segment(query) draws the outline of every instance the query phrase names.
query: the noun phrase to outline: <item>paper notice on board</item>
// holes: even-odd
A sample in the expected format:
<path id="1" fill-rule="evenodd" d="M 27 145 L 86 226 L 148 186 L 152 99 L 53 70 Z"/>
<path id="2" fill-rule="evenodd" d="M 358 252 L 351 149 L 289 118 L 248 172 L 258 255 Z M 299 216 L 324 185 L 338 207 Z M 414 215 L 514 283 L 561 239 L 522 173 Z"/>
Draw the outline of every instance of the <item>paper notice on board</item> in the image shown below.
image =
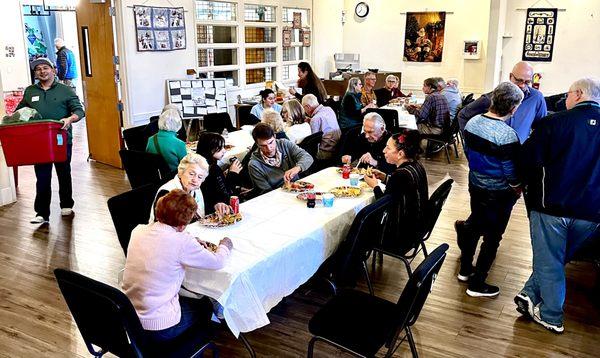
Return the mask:
<path id="1" fill-rule="evenodd" d="M 215 88 L 206 88 L 205 91 L 206 94 L 214 95 L 215 93 Z"/>
<path id="2" fill-rule="evenodd" d="M 169 87 L 172 89 L 176 89 L 180 88 L 180 82 L 178 81 L 173 81 L 169 82 Z"/>
<path id="3" fill-rule="evenodd" d="M 226 107 L 227 107 L 227 103 L 223 101 L 217 101 L 217 107 L 221 108 Z"/>
<path id="4" fill-rule="evenodd" d="M 215 107 L 208 107 L 207 110 L 208 114 L 215 113 L 217 113 L 217 108 Z"/>
<path id="5" fill-rule="evenodd" d="M 191 100 L 183 100 L 182 103 L 183 101 L 183 106 L 186 107 L 194 107 L 194 102 Z"/>
<path id="6" fill-rule="evenodd" d="M 226 92 L 225 88 L 218 88 L 217 87 L 216 92 L 217 95 L 222 94 L 224 95 Z"/>
<path id="7" fill-rule="evenodd" d="M 195 108 L 193 107 L 184 107 L 183 113 L 186 114 L 195 114 Z"/>
<path id="8" fill-rule="evenodd" d="M 197 108 L 197 114 L 202 115 L 206 115 L 208 113 L 206 108 Z"/>
<path id="9" fill-rule="evenodd" d="M 191 95 L 191 88 L 181 88 L 181 95 Z"/>
<path id="10" fill-rule="evenodd" d="M 191 81 L 181 81 L 181 87 L 184 88 L 191 88 Z"/>
<path id="11" fill-rule="evenodd" d="M 225 95 L 216 95 L 215 99 L 218 101 L 225 101 Z"/>
<path id="12" fill-rule="evenodd" d="M 180 102 L 182 101 L 181 95 L 172 95 L 171 98 L 171 103 Z"/>
<path id="13" fill-rule="evenodd" d="M 215 99 L 211 99 L 207 98 L 206 101 L 206 105 L 209 106 L 214 106 L 216 105 L 216 101 Z"/>
<path id="14" fill-rule="evenodd" d="M 217 109 L 217 113 L 223 113 L 227 112 L 227 110 L 224 106 L 223 108 L 219 108 Z"/>
<path id="15" fill-rule="evenodd" d="M 230 87 L 234 86 L 234 82 L 233 79 L 226 79 L 226 87 Z"/>
<path id="16" fill-rule="evenodd" d="M 215 86 L 213 86 L 213 81 L 202 81 L 203 83 L 203 87 L 207 88 L 211 88 Z"/>
<path id="17" fill-rule="evenodd" d="M 218 88 L 224 88 L 225 86 L 225 82 L 223 81 L 215 81 L 215 87 Z"/>
<path id="18" fill-rule="evenodd" d="M 193 88 L 197 88 L 202 87 L 202 82 L 200 81 L 192 81 L 192 86 Z"/>

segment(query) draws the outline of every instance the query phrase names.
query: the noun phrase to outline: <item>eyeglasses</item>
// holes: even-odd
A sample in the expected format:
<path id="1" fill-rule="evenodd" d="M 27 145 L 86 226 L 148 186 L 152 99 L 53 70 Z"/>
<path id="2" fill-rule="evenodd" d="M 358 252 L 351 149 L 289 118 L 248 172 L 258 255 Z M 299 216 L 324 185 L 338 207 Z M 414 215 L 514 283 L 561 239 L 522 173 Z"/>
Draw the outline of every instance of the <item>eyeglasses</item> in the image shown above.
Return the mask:
<path id="1" fill-rule="evenodd" d="M 530 79 L 528 80 L 521 79 L 517 77 L 512 73 L 510 73 L 510 75 L 513 79 L 516 84 L 524 84 L 529 85 L 533 82 Z"/>

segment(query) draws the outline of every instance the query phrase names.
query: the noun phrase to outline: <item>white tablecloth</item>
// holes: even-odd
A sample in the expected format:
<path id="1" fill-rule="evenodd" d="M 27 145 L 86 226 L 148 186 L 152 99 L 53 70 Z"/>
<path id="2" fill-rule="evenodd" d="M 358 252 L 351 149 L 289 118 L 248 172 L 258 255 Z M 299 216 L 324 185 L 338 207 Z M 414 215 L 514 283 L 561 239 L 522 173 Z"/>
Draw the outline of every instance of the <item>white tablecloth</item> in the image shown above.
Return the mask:
<path id="1" fill-rule="evenodd" d="M 216 271 L 196 269 L 187 269 L 184 284 L 186 288 L 216 299 L 224 308 L 224 317 L 234 335 L 259 328 L 270 323 L 267 314 L 274 306 L 308 280 L 334 251 L 346 235 L 357 212 L 374 200 L 373 191 L 366 191 L 358 198 L 336 198 L 333 207 L 325 208 L 319 202 L 314 210 L 307 208 L 306 203 L 297 199 L 295 194 L 278 189 L 239 205 L 244 219 L 231 227 L 211 229 L 195 224 L 188 226 L 187 231 L 204 240 L 216 243 L 225 236 L 231 238 L 234 248 L 226 267 Z M 328 168 L 303 179 L 314 184 L 316 191 L 326 191 L 336 186 L 350 184 L 333 168 Z"/>
<path id="2" fill-rule="evenodd" d="M 416 120 L 415 116 L 406 111 L 403 106 L 393 106 L 387 105 L 379 108 L 382 108 L 380 109 L 393 110 L 397 111 L 398 115 L 398 123 L 399 127 L 407 128 L 412 129 L 417 129 Z"/>

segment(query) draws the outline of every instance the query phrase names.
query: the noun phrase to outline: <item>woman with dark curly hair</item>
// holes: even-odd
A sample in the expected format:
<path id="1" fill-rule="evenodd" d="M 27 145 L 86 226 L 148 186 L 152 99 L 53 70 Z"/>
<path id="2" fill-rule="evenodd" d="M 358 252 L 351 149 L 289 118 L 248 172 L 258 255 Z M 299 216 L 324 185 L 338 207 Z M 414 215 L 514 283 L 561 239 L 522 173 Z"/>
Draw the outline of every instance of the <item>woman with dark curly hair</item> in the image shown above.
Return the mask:
<path id="1" fill-rule="evenodd" d="M 386 162 L 397 167 L 389 176 L 378 170 L 373 169 L 373 176 L 365 176 L 364 181 L 374 189 L 375 198 L 379 198 L 385 195 L 391 195 L 393 201 L 392 208 L 388 211 L 389 216 L 382 245 L 385 249 L 395 253 L 404 254 L 423 238 L 425 227 L 425 220 L 428 197 L 428 184 L 425 170 L 418 160 L 422 151 L 420 145 L 421 136 L 417 130 L 406 130 L 393 135 L 389 138 L 383 151 Z M 381 184 L 385 184 L 384 190 Z"/>
<path id="2" fill-rule="evenodd" d="M 229 200 L 232 195 L 239 195 L 238 187 L 242 184 L 239 174 L 243 167 L 237 158 L 232 162 L 226 175 L 218 164 L 218 161 L 223 158 L 225 151 L 225 140 L 220 134 L 209 132 L 202 132 L 199 137 L 196 152 L 207 160 L 209 167 L 208 175 L 201 185 L 201 189 L 205 197 L 205 201 L 209 207 L 220 202 L 229 203 Z"/>

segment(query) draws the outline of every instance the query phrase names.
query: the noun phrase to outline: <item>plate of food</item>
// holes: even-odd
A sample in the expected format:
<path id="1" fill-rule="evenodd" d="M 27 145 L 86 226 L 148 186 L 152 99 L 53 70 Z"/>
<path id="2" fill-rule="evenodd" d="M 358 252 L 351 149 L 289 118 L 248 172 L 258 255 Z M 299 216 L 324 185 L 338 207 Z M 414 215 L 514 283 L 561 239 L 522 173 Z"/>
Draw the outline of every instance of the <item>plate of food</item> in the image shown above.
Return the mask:
<path id="1" fill-rule="evenodd" d="M 336 198 L 351 198 L 360 196 L 362 194 L 362 190 L 360 187 L 346 186 L 340 186 L 332 189 L 328 192 L 333 193 Z"/>
<path id="2" fill-rule="evenodd" d="M 212 213 L 214 214 L 207 215 L 200 219 L 199 222 L 202 225 L 208 227 L 223 227 L 232 225 L 243 219 L 241 213 L 233 214 L 227 214 L 220 218 L 218 217 L 217 213 Z"/>
<path id="3" fill-rule="evenodd" d="M 208 250 L 214 253 L 218 250 L 219 245 L 215 244 L 210 242 L 204 241 L 198 238 L 196 238 L 197 241 Z"/>
<path id="4" fill-rule="evenodd" d="M 283 189 L 290 192 L 303 192 L 305 191 L 314 189 L 314 185 L 311 183 L 304 181 L 297 180 L 299 181 L 292 182 L 288 182 L 284 184 Z"/>
<path id="5" fill-rule="evenodd" d="M 234 148 L 235 147 L 234 145 L 226 144 L 225 143 L 224 148 L 227 152 L 228 151 Z"/>
<path id="6" fill-rule="evenodd" d="M 304 192 L 297 195 L 296 198 L 303 201 L 307 201 L 309 192 Z M 322 201 L 322 196 L 327 193 L 323 192 L 314 192 L 316 202 L 317 201 Z"/>

